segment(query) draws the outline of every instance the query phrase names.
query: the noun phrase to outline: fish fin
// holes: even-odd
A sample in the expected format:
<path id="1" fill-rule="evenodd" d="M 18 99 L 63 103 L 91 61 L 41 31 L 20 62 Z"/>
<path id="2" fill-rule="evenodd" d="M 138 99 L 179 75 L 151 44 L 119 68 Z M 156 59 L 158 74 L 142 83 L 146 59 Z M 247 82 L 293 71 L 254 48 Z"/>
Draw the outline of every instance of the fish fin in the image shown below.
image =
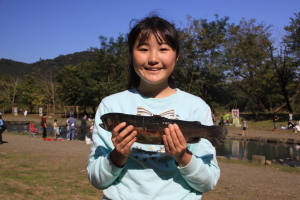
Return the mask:
<path id="1" fill-rule="evenodd" d="M 202 139 L 198 138 L 190 138 L 185 142 L 190 143 L 197 143 Z"/>

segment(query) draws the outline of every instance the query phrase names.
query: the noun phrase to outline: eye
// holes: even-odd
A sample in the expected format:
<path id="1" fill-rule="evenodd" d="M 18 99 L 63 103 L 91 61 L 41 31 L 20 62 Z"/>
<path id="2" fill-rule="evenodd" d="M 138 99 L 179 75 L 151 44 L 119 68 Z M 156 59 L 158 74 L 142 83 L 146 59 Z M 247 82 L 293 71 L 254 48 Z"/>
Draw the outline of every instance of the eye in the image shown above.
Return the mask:
<path id="1" fill-rule="evenodd" d="M 139 48 L 139 51 L 148 51 L 148 49 L 144 48 Z"/>
<path id="2" fill-rule="evenodd" d="M 168 51 L 170 49 L 166 48 L 161 48 L 160 51 Z"/>

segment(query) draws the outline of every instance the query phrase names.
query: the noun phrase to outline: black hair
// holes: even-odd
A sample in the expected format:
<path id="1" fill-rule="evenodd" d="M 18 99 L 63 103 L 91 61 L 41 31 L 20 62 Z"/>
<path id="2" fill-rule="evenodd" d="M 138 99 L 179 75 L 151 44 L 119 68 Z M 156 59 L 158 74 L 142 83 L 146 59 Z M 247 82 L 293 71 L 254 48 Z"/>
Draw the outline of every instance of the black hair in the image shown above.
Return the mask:
<path id="1" fill-rule="evenodd" d="M 129 74 L 129 78 L 127 88 L 132 89 L 138 87 L 140 82 L 140 78 L 134 69 L 132 57 L 133 52 L 133 48 L 136 41 L 139 40 L 139 43 L 142 43 L 148 40 L 152 33 L 159 42 L 163 41 L 167 43 L 176 53 L 177 58 L 179 55 L 180 50 L 179 43 L 179 36 L 176 30 L 174 25 L 167 21 L 161 18 L 156 15 L 152 15 L 154 16 L 147 17 L 139 21 L 134 20 L 130 23 L 135 22 L 135 24 L 128 35 L 128 41 L 129 51 L 131 58 L 130 64 L 128 70 Z M 171 88 L 176 88 L 173 72 L 168 78 L 168 83 Z"/>

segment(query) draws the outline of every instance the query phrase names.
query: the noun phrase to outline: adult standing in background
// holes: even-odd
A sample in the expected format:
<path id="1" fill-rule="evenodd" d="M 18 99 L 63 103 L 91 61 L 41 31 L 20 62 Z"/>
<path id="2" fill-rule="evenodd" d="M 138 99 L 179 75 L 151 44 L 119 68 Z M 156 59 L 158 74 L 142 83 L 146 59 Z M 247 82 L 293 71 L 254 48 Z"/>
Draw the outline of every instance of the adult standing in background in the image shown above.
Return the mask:
<path id="1" fill-rule="evenodd" d="M 4 143 L 2 139 L 2 133 L 5 131 L 6 127 L 4 120 L 2 119 L 2 115 L 0 115 L 0 144 L 3 144 Z"/>
<path id="2" fill-rule="evenodd" d="M 87 123 L 86 121 L 87 119 L 87 115 L 84 115 L 81 120 L 81 124 L 80 129 L 81 127 L 81 140 L 85 140 L 86 135 L 86 131 L 87 125 L 86 127 Z"/>
<path id="3" fill-rule="evenodd" d="M 46 120 L 47 114 L 43 114 L 42 118 L 41 119 L 41 127 L 43 128 L 43 132 L 42 137 L 45 138 L 47 137 L 47 129 L 46 131 L 47 127 Z"/>
<path id="4" fill-rule="evenodd" d="M 69 132 L 68 130 L 67 136 L 67 140 L 74 140 L 75 138 L 75 132 L 77 124 L 75 117 L 74 119 L 74 114 L 71 114 L 69 119 L 68 120 Z"/>
<path id="5" fill-rule="evenodd" d="M 274 127 L 273 131 L 276 131 L 277 127 L 277 122 L 279 119 L 280 118 L 276 115 L 274 115 L 273 119 L 273 123 Z"/>

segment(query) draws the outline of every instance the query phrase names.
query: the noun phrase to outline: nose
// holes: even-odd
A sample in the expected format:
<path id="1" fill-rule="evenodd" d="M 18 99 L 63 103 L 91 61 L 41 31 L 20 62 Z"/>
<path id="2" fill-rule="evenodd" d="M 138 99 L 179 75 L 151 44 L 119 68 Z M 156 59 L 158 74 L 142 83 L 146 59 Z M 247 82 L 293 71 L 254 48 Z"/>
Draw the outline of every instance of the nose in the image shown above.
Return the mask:
<path id="1" fill-rule="evenodd" d="M 158 54 L 157 51 L 151 51 L 149 57 L 148 64 L 152 66 L 158 64 L 159 60 Z"/>

